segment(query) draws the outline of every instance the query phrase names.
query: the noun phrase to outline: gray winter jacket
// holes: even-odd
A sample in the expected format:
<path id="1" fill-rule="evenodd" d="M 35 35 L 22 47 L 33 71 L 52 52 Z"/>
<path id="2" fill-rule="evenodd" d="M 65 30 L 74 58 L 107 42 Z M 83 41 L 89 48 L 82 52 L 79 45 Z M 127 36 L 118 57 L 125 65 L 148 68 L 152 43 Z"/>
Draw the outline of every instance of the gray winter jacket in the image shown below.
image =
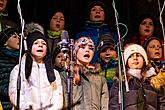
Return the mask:
<path id="1" fill-rule="evenodd" d="M 104 77 L 97 74 L 89 74 L 87 75 L 81 75 L 81 81 L 80 85 L 73 86 L 73 110 L 108 110 L 109 99 L 109 95 L 108 90 L 106 79 Z M 65 102 L 68 103 L 67 100 L 67 93 L 65 90 Z M 66 87 L 66 79 L 64 79 L 65 85 Z M 64 76 L 64 75 L 65 74 L 61 75 Z"/>

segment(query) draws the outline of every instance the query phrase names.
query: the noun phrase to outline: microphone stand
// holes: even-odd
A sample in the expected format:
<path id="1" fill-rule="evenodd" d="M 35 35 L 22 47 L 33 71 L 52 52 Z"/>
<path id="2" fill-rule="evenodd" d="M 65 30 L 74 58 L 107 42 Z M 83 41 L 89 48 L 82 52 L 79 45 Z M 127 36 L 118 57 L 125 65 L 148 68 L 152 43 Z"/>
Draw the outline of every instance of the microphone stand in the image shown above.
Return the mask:
<path id="1" fill-rule="evenodd" d="M 19 71 L 17 81 L 17 99 L 16 106 L 16 110 L 19 110 L 20 106 L 20 98 L 21 84 L 21 72 L 20 74 L 21 70 L 21 65 L 22 51 L 23 42 L 24 40 L 24 45 L 25 51 L 27 51 L 27 47 L 26 42 L 24 38 L 25 38 L 24 35 L 24 27 L 25 23 L 23 18 L 22 17 L 20 3 L 19 5 L 20 1 L 21 0 L 18 0 L 17 8 L 18 10 L 19 16 L 20 14 L 21 26 L 22 26 L 21 31 L 20 46 L 19 61 Z"/>
<path id="2" fill-rule="evenodd" d="M 73 92 L 72 94 L 73 90 L 73 72 L 72 74 L 73 70 L 73 63 L 74 65 L 73 60 L 73 52 L 74 40 L 72 39 L 70 39 L 70 46 L 69 44 L 70 50 L 70 66 L 69 64 L 70 68 L 69 70 L 70 70 L 68 74 L 67 84 L 68 88 L 67 86 L 68 90 L 67 89 L 68 97 L 68 110 L 73 110 L 73 106 L 72 108 L 73 102 Z"/>
<path id="3" fill-rule="evenodd" d="M 67 53 L 69 50 L 68 49 L 64 49 L 67 51 L 63 51 L 64 55 L 65 65 L 64 66 L 64 70 L 67 75 L 67 90 L 68 104 L 67 110 L 73 110 L 73 105 L 74 107 L 73 102 L 73 95 L 72 97 L 73 93 L 72 94 L 73 90 L 73 72 L 72 74 L 73 68 L 73 63 L 74 65 L 73 60 L 73 50 L 74 40 L 72 39 L 70 39 L 70 44 L 67 45 L 68 47 L 64 47 L 67 48 L 69 47 L 70 50 L 70 65 L 68 66 L 66 61 L 67 59 Z"/>
<path id="4" fill-rule="evenodd" d="M 118 61 L 119 77 L 119 110 L 124 110 L 124 104 L 123 91 L 122 76 L 122 72 L 121 68 L 122 70 L 121 63 L 123 67 L 123 69 L 125 82 L 126 92 L 129 92 L 129 88 L 127 79 L 126 75 L 126 71 L 125 66 L 124 57 L 122 48 L 123 44 L 122 46 L 123 42 L 121 41 L 124 39 L 121 39 L 120 35 L 118 19 L 117 13 L 114 0 L 113 1 L 112 5 L 115 11 L 115 18 L 117 27 L 118 37 L 118 45 L 117 43 L 118 57 L 119 58 Z M 122 60 L 122 64 L 121 62 Z"/>
<path id="5" fill-rule="evenodd" d="M 158 0 L 159 12 L 160 13 L 159 18 L 162 29 L 163 36 L 164 44 L 163 48 L 165 49 L 165 30 L 163 22 L 162 16 L 164 9 L 165 5 L 165 1 L 164 1 L 162 9 L 160 9 L 160 1 Z M 165 50 L 164 53 L 162 54 L 164 54 L 163 58 L 165 59 Z"/>

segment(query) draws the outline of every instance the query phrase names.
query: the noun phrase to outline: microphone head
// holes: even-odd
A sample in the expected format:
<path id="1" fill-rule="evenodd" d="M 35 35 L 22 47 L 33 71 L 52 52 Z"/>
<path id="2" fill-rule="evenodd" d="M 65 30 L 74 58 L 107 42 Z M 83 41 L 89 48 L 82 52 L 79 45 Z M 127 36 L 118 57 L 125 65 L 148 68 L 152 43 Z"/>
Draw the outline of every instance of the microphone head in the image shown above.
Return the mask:
<path id="1" fill-rule="evenodd" d="M 61 40 L 66 39 L 68 40 L 69 38 L 68 32 L 65 30 L 63 32 L 62 30 L 61 36 Z"/>
<path id="2" fill-rule="evenodd" d="M 61 36 L 61 40 L 58 44 L 60 47 L 62 52 L 65 53 L 69 51 L 69 37 L 68 32 L 64 30 L 63 32 L 62 30 Z"/>

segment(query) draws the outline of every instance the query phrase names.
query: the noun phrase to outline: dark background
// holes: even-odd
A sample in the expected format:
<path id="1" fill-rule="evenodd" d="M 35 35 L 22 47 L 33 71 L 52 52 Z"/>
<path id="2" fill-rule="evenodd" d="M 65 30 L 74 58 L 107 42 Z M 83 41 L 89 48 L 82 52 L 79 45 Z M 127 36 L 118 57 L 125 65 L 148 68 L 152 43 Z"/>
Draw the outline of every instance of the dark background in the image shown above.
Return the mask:
<path id="1" fill-rule="evenodd" d="M 87 7 L 90 2 L 95 0 L 20 0 L 21 8 L 23 17 L 25 21 L 25 23 L 32 22 L 36 22 L 42 25 L 45 29 L 49 29 L 49 22 L 50 16 L 54 10 L 59 9 L 63 10 L 65 17 L 66 21 L 65 28 L 69 32 L 70 38 L 74 38 L 75 34 L 79 32 L 81 30 L 85 20 L 85 16 L 87 12 Z M 129 33 L 133 33 L 134 23 L 136 22 L 136 18 L 140 15 L 144 13 L 149 13 L 154 16 L 155 16 L 157 20 L 158 26 L 157 30 L 159 37 L 163 38 L 162 35 L 162 29 L 160 24 L 159 23 L 159 10 L 158 1 L 160 1 L 161 7 L 162 7 L 164 1 L 162 0 L 114 0 L 115 1 L 115 5 L 118 12 L 118 16 L 119 16 L 118 22 L 126 24 L 129 30 Z M 8 3 L 7 10 L 12 19 L 19 25 L 20 25 L 20 21 L 19 16 L 17 9 L 17 0 L 8 0 Z M 112 2 L 113 0 L 99 0 L 105 3 L 108 7 L 110 18 L 112 24 L 116 24 L 115 23 L 114 9 L 112 7 Z M 163 15 L 163 20 L 165 23 L 165 12 L 164 10 L 162 17 Z M 124 31 L 121 27 L 121 35 L 123 31 Z"/>

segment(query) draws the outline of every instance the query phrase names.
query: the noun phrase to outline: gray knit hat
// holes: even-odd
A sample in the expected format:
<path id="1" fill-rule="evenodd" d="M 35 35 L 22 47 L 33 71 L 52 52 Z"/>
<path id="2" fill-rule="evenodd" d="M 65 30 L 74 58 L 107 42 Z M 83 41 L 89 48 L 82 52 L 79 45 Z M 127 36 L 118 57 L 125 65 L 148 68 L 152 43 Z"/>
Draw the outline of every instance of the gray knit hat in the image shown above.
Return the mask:
<path id="1" fill-rule="evenodd" d="M 115 42 L 111 33 L 107 34 L 104 34 L 100 36 L 100 41 L 98 46 L 97 47 L 97 51 L 99 55 L 101 51 L 102 52 L 104 49 L 109 48 L 116 50 L 115 49 Z"/>

